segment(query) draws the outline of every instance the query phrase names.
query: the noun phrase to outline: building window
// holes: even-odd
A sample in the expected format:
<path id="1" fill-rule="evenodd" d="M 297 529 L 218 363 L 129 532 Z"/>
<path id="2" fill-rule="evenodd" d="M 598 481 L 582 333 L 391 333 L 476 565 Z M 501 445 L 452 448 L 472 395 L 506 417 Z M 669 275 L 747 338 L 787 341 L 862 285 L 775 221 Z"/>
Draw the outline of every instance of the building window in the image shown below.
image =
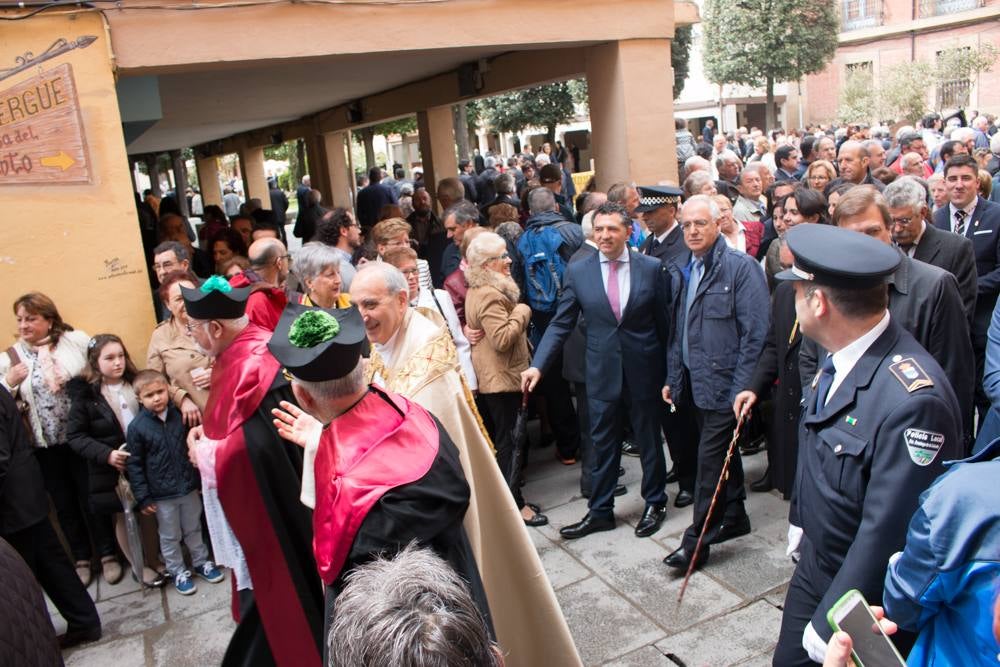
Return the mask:
<path id="1" fill-rule="evenodd" d="M 842 30 L 847 31 L 881 25 L 883 0 L 841 0 Z"/>
<path id="2" fill-rule="evenodd" d="M 919 16 L 922 18 L 944 15 L 971 10 L 979 7 L 983 4 L 982 0 L 919 0 Z"/>
<path id="3" fill-rule="evenodd" d="M 967 78 L 956 78 L 956 79 L 941 81 L 936 88 L 936 108 L 940 109 L 963 108 L 967 106 L 971 98 L 971 81 Z M 946 52 L 944 51 L 937 51 L 936 57 L 939 62 Z M 970 47 L 959 47 L 964 51 L 971 51 Z"/>
<path id="4" fill-rule="evenodd" d="M 857 77 L 864 80 L 873 81 L 873 65 L 872 61 L 860 61 L 862 62 L 849 63 L 845 65 L 845 70 L 846 78 L 850 79 Z"/>

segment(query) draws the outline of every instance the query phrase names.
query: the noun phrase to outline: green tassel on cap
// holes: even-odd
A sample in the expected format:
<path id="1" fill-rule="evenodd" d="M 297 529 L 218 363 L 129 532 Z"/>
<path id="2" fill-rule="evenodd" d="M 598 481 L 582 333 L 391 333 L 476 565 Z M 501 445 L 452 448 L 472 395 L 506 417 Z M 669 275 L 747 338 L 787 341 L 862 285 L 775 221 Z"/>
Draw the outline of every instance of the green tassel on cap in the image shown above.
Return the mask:
<path id="1" fill-rule="evenodd" d="M 214 275 L 209 278 L 200 286 L 200 289 L 203 293 L 207 293 L 211 291 L 218 291 L 224 293 L 230 293 L 233 289 L 229 282 L 222 276 Z"/>
<path id="2" fill-rule="evenodd" d="M 340 330 L 340 324 L 334 316 L 322 310 L 310 310 L 297 317 L 292 324 L 289 330 L 289 342 L 296 347 L 303 348 L 311 348 L 328 341 L 337 336 Z"/>

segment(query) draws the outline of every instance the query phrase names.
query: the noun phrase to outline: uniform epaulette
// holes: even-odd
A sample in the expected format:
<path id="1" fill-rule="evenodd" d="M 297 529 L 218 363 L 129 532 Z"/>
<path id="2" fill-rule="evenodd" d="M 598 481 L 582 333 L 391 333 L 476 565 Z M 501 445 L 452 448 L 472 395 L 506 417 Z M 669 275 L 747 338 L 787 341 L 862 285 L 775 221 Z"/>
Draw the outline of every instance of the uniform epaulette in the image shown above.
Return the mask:
<path id="1" fill-rule="evenodd" d="M 926 373 L 918 363 L 911 357 L 904 358 L 900 355 L 896 355 L 891 359 L 894 363 L 889 366 L 889 369 L 892 373 L 900 382 L 906 391 L 911 393 L 922 388 L 934 386 L 934 382 Z"/>

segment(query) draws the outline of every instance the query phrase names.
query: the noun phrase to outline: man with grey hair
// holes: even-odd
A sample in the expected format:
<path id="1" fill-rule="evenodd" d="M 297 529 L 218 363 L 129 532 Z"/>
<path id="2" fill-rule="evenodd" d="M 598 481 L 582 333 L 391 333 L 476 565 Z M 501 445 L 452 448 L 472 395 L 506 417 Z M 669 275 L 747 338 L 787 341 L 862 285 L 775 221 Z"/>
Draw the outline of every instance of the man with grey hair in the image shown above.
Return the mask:
<path id="1" fill-rule="evenodd" d="M 732 212 L 733 218 L 738 222 L 756 222 L 761 223 L 765 216 L 765 212 L 761 200 L 761 195 L 763 191 L 763 185 L 759 170 L 752 165 L 745 168 L 740 172 L 737 189 L 739 193 Z"/>
<path id="2" fill-rule="evenodd" d="M 971 326 L 975 310 L 977 287 L 977 276 L 973 244 L 968 238 L 938 229 L 926 221 L 930 219 L 927 190 L 915 177 L 902 177 L 887 186 L 883 193 L 887 203 L 892 222 L 892 238 L 896 245 L 911 258 L 936 266 L 950 273 L 956 278 L 964 309 Z"/>
<path id="3" fill-rule="evenodd" d="M 413 542 L 430 547 L 444 558 L 471 588 L 478 609 L 474 612 L 492 635 L 489 606 L 469 540 L 462 523 L 470 503 L 470 489 L 464 475 L 458 449 L 433 415 L 414 402 L 366 381 L 362 351 L 367 347 L 365 323 L 357 307 L 333 311 L 292 304 L 285 310 L 267 347 L 292 378 L 291 388 L 300 405 L 287 404 L 275 413 L 279 435 L 304 448 L 301 501 L 313 510 L 313 550 L 318 571 L 325 586 L 325 627 L 336 617 L 358 622 L 340 608 L 339 597 L 346 577 L 354 568 L 381 554 L 394 554 Z M 334 652 L 341 655 L 344 647 L 334 646 Z"/>
<path id="4" fill-rule="evenodd" d="M 443 251 L 441 261 L 441 273 L 445 279 L 458 269 L 462 260 L 460 248 L 466 231 L 479 225 L 480 219 L 480 212 L 476 205 L 469 201 L 461 199 L 444 211 L 443 222 L 447 238 L 453 241 Z"/>
<path id="5" fill-rule="evenodd" d="M 481 213 L 481 220 L 484 225 L 488 222 L 491 208 L 499 204 L 507 204 L 519 209 L 520 207 L 520 202 L 516 195 L 515 177 L 509 173 L 504 173 L 496 177 L 494 181 L 496 196 L 490 201 L 480 207 Z"/>
<path id="6" fill-rule="evenodd" d="M 232 278 L 229 283 L 235 288 L 255 286 L 247 304 L 246 313 L 250 320 L 270 331 L 274 330 L 283 309 L 289 300 L 285 288 L 290 268 L 290 257 L 284 245 L 280 240 L 272 238 L 257 239 L 248 249 L 250 268 Z"/>
<path id="7" fill-rule="evenodd" d="M 240 664 L 275 664 L 315 665 L 320 663 L 323 609 L 322 588 L 313 556 L 313 534 L 309 510 L 298 501 L 303 457 L 299 448 L 279 436 L 270 417 L 271 410 L 295 400 L 288 382 L 281 372 L 281 365 L 266 348 L 272 332 L 250 321 L 244 314 L 250 287 L 233 288 L 217 275 L 196 289 L 181 288 L 189 319 L 188 331 L 195 343 L 214 359 L 212 379 L 202 425 L 192 428 L 188 437 L 189 453 L 200 470 L 206 517 L 216 563 L 233 568 L 241 620 L 233 635 L 226 655 Z"/>
<path id="8" fill-rule="evenodd" d="M 861 142 L 862 148 L 866 151 L 869 159 L 868 170 L 873 171 L 884 166 L 885 162 L 886 152 L 880 140 L 874 139 L 869 139 Z"/>
<path id="9" fill-rule="evenodd" d="M 478 667 L 503 667 L 502 649 L 493 643 L 465 582 L 443 560 L 428 549 L 411 545 L 391 558 L 381 557 L 357 568 L 349 574 L 337 604 L 337 614 L 329 634 L 330 667 L 396 667 L 400 665 L 415 667 L 436 667 L 440 665 L 474 665 Z"/>
<path id="10" fill-rule="evenodd" d="M 681 269 L 672 264 L 667 266 L 672 278 L 673 316 L 677 331 L 671 338 L 663 400 L 696 417 L 698 438 L 693 521 L 684 533 L 679 547 L 665 558 L 664 563 L 682 575 L 690 566 L 700 567 L 709 559 L 709 546 L 750 533 L 750 522 L 746 512 L 743 470 L 739 452 L 735 451 L 716 509 L 709 519 L 709 506 L 723 470 L 731 435 L 740 416 L 734 409 L 736 395 L 749 385 L 764 344 L 769 324 L 769 295 L 763 272 L 751 256 L 728 247 L 719 227 L 720 209 L 710 196 L 696 195 L 683 204 L 678 217 L 684 240 L 693 257 L 689 265 Z M 704 544 L 695 561 L 695 547 L 704 529 Z M 756 170 L 748 170 L 759 180 Z"/>
<path id="11" fill-rule="evenodd" d="M 437 418 L 460 451 L 466 479 L 472 491 L 464 523 L 487 592 L 498 639 L 515 664 L 558 664 L 577 653 L 541 564 L 498 467 L 477 412 L 473 398 L 458 369 L 458 360 L 450 334 L 408 305 L 408 284 L 398 268 L 382 262 L 367 264 L 358 271 L 352 287 L 352 299 L 360 311 L 372 350 L 367 372 L 367 379 L 422 406 Z"/>
<path id="12" fill-rule="evenodd" d="M 980 115 L 974 118 L 970 124 L 971 127 L 974 131 L 974 149 L 984 148 L 988 149 L 990 146 L 990 138 L 988 132 L 990 121 L 986 116 Z"/>

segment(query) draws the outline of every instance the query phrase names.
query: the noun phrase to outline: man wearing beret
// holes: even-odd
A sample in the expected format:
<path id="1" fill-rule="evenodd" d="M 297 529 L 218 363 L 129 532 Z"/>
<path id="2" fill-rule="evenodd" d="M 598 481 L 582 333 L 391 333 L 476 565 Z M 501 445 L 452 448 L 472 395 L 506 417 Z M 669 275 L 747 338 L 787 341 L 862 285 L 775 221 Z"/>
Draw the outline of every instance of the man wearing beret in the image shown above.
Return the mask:
<path id="1" fill-rule="evenodd" d="M 302 473 L 302 449 L 280 438 L 269 414 L 282 400 L 293 401 L 289 383 L 279 371 L 281 367 L 266 347 L 272 332 L 249 321 L 244 311 L 251 288 L 234 288 L 220 276 L 213 276 L 197 289 L 181 288 L 189 319 L 188 332 L 204 353 L 215 358 L 209 395 L 203 415 L 203 424 L 191 430 L 188 441 L 201 475 L 206 514 L 216 562 L 233 568 L 239 600 L 239 623 L 226 653 L 226 664 L 276 664 L 280 666 L 320 666 L 323 615 L 323 594 L 312 551 L 311 512 L 298 500 Z"/>
<path id="2" fill-rule="evenodd" d="M 858 589 L 872 604 L 882 601 L 885 573 L 890 556 L 904 546 L 907 524 L 917 507 L 919 495 L 944 471 L 942 463 L 962 453 L 962 424 L 957 400 L 942 368 L 889 314 L 886 279 L 896 271 L 901 257 L 897 250 L 864 234 L 825 225 L 801 225 L 787 231 L 786 240 L 795 260 L 792 268 L 777 275 L 778 279 L 795 281 L 797 315 L 803 335 L 813 338 L 828 351 L 815 378 L 805 387 L 799 435 L 800 455 L 789 521 L 803 530 L 789 539 L 801 554 L 786 595 L 781 628 L 773 665 L 784 667 L 820 663 L 831 632 L 826 620 L 827 611 L 849 590 Z M 896 634 L 893 640 L 904 644 L 908 638 Z"/>
<path id="3" fill-rule="evenodd" d="M 295 304 L 286 307 L 268 347 L 292 377 L 292 390 L 302 409 L 288 402 L 273 412 L 281 435 L 306 448 L 301 501 L 313 508 L 314 550 L 318 571 L 326 587 L 326 628 L 335 616 L 335 602 L 349 571 L 379 555 L 390 557 L 414 541 L 433 550 L 464 579 L 491 634 L 492 626 L 486 595 L 463 523 L 470 496 L 457 449 L 438 419 L 412 401 L 366 382 L 362 350 L 367 348 L 365 326 L 357 307 L 339 310 L 322 310 Z"/>

